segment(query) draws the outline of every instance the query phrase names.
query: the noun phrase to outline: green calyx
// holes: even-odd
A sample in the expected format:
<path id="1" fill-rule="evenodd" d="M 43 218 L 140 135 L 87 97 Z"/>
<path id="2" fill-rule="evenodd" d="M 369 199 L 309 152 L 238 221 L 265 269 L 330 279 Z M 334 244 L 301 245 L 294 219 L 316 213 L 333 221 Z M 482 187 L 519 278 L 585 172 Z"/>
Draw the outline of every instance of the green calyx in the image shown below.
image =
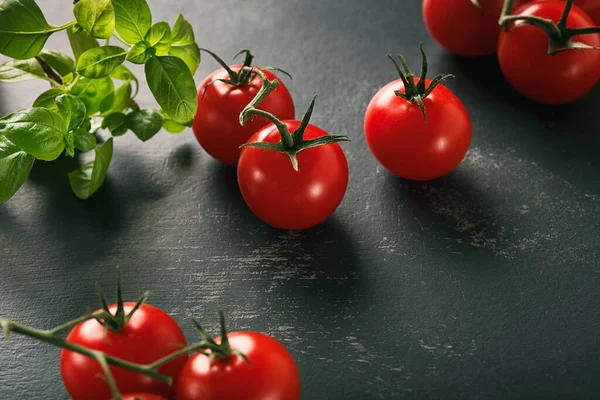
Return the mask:
<path id="1" fill-rule="evenodd" d="M 433 79 L 428 87 L 426 85 L 426 80 L 428 69 L 428 64 L 426 56 L 421 42 L 420 49 L 422 56 L 422 64 L 421 75 L 417 84 L 415 84 L 415 76 L 408 65 L 405 59 L 402 55 L 398 56 L 401 66 L 396 61 L 391 55 L 386 55 L 393 63 L 404 85 L 404 91 L 398 90 L 394 91 L 395 95 L 402 98 L 407 101 L 417 104 L 421 111 L 425 120 L 427 119 L 424 102 L 424 99 L 431 94 L 436 87 L 447 78 L 454 77 L 450 74 L 439 74 Z"/>
<path id="2" fill-rule="evenodd" d="M 137 310 L 146 302 L 149 295 L 149 291 L 145 292 L 137 301 L 135 306 L 129 313 L 125 314 L 124 307 L 124 303 L 122 293 L 122 282 L 120 268 L 117 268 L 117 309 L 114 315 L 111 313 L 103 291 L 97 281 L 96 284 L 96 292 L 101 303 L 101 307 L 104 313 L 100 316 L 94 318 L 107 329 L 113 332 L 118 332 L 122 331 Z"/>
<path id="3" fill-rule="evenodd" d="M 504 30 L 508 30 L 511 22 L 518 22 L 536 27 L 544 31 L 547 35 L 549 39 L 549 43 L 548 54 L 555 55 L 566 51 L 575 50 L 600 50 L 600 48 L 588 45 L 584 43 L 572 40 L 577 36 L 588 34 L 600 33 L 600 27 L 594 27 L 579 29 L 572 29 L 567 27 L 567 19 L 572 8 L 574 0 L 566 0 L 562 16 L 558 23 L 555 23 L 551 20 L 535 16 L 515 15 L 510 14 L 514 5 L 514 0 L 505 0 L 504 5 L 499 23 Z M 516 24 L 510 29 L 516 29 L 521 24 Z"/>
<path id="4" fill-rule="evenodd" d="M 203 98 L 206 93 L 207 89 L 213 84 L 218 81 L 226 83 L 233 86 L 239 87 L 248 85 L 253 80 L 256 75 L 256 70 L 252 69 L 251 66 L 254 56 L 249 49 L 245 49 L 240 51 L 233 57 L 234 59 L 243 54 L 245 55 L 242 67 L 238 72 L 233 71 L 230 66 L 226 63 L 217 55 L 213 52 L 209 50 L 201 48 L 200 50 L 205 52 L 212 56 L 227 72 L 229 76 L 229 79 L 218 79 L 210 82 L 204 87 Z M 272 66 L 261 68 L 267 70 L 275 70 L 283 73 L 291 79 L 290 74 L 280 68 Z"/>
<path id="5" fill-rule="evenodd" d="M 257 108 L 258 106 L 279 84 L 278 80 L 269 81 L 265 74 L 258 69 L 253 71 L 262 78 L 262 85 L 261 89 L 253 100 L 242 111 L 240 115 L 240 123 L 243 127 L 252 116 L 261 116 L 271 121 L 277 128 L 281 136 L 281 140 L 277 143 L 259 142 L 252 142 L 244 144 L 240 147 L 251 147 L 282 152 L 288 155 L 295 171 L 299 171 L 297 154 L 302 151 L 311 148 L 344 141 L 351 141 L 346 135 L 330 135 L 308 140 L 304 140 L 304 134 L 310 121 L 314 107 L 316 95 L 313 98 L 307 110 L 304 115 L 300 125 L 295 131 L 290 132 L 286 124 L 272 114 Z"/>
<path id="6" fill-rule="evenodd" d="M 197 351 L 207 356 L 208 356 L 211 361 L 215 359 L 222 361 L 226 361 L 233 355 L 237 355 L 243 358 L 248 364 L 250 361 L 246 355 L 239 351 L 231 348 L 228 338 L 224 314 L 221 310 L 219 313 L 221 334 L 221 343 L 219 344 L 215 341 L 197 321 L 198 320 L 192 318 L 195 327 L 202 339 L 201 343 L 203 346 Z M 210 350 L 210 353 L 207 353 L 202 350 Z"/>

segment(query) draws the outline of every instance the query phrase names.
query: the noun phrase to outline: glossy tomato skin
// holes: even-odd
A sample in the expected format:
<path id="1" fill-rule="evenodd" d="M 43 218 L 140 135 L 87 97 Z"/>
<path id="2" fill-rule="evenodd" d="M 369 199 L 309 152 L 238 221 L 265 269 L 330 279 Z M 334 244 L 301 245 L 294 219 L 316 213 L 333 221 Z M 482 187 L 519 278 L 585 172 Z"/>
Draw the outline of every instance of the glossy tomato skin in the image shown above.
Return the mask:
<path id="1" fill-rule="evenodd" d="M 237 87 L 218 81 L 209 86 L 203 98 L 204 90 L 207 84 L 216 79 L 230 79 L 226 69 L 221 68 L 207 77 L 198 87 L 198 107 L 193 126 L 193 131 L 202 148 L 210 155 L 219 161 L 233 166 L 237 165 L 240 153 L 239 147 L 246 142 L 251 135 L 269 122 L 263 118 L 255 118 L 244 126 L 239 125 L 239 114 L 251 101 L 256 95 L 262 86 L 261 78 L 257 76 L 246 86 Z M 281 119 L 293 119 L 295 115 L 294 103 L 288 89 L 280 79 L 280 84 L 262 103 L 258 108 L 272 114 Z M 270 81 L 277 77 L 269 71 L 263 70 Z M 236 73 L 242 68 L 241 64 L 229 66 Z"/>
<path id="2" fill-rule="evenodd" d="M 211 362 L 207 356 L 200 354 L 193 355 L 183 369 L 178 380 L 176 388 L 176 400 L 298 400 L 300 395 L 300 377 L 293 358 L 285 348 L 274 339 L 261 333 L 249 332 L 235 332 L 228 335 L 232 349 L 240 351 L 248 357 L 251 363 L 249 364 L 241 357 L 234 355 L 227 361 L 214 360 Z"/>
<path id="3" fill-rule="evenodd" d="M 131 394 L 123 395 L 123 400 L 167 400 L 166 398 L 154 394 L 142 393 L 135 393 Z M 112 400 L 112 398 L 107 398 L 107 400 Z"/>
<path id="4" fill-rule="evenodd" d="M 475 57 L 492 54 L 496 52 L 500 28 L 498 24 L 504 0 L 479 0 L 482 9 L 477 8 L 470 0 L 423 0 L 423 15 L 426 27 L 434 39 L 443 47 L 450 52 L 458 55 Z M 520 4 L 520 0 L 515 1 Z"/>
<path id="5" fill-rule="evenodd" d="M 280 152 L 249 147 L 243 148 L 238 167 L 238 180 L 240 189 L 244 199 L 253 213 L 266 223 L 278 228 L 290 230 L 306 229 L 321 223 L 333 213 L 342 201 L 348 184 L 348 166 L 346 158 L 338 142 L 305 150 L 297 154 L 299 171 L 294 171 L 288 155 Z M 275 143 L 280 141 L 280 135 L 274 124 L 269 124 L 252 136 L 248 142 L 268 142 Z M 303 138 L 308 140 L 328 135 L 325 131 L 309 123 Z M 298 121 L 283 121 L 292 133 L 301 123 Z"/>
<path id="6" fill-rule="evenodd" d="M 89 320 L 78 325 L 67 335 L 67 341 L 100 351 L 119 358 L 141 364 L 151 363 L 185 346 L 186 340 L 180 327 L 166 312 L 145 303 L 133 315 L 129 322 L 121 332 L 115 333 L 109 331 L 105 332 L 104 327 L 95 320 Z M 64 349 L 61 354 L 60 365 L 61 375 L 66 388 L 73 400 L 105 400 L 112 397 L 110 390 L 104 379 L 104 374 L 96 361 L 79 354 Z M 121 368 L 109 366 L 121 393 L 134 393 L 139 392 L 156 394 L 167 398 L 171 397 L 174 391 L 172 387 L 142 375 Z M 159 372 L 175 379 L 188 359 L 188 355 L 183 355 L 160 368 Z M 123 305 L 127 314 L 136 304 L 127 302 Z M 108 309 L 114 314 L 117 306 L 112 304 Z"/>
<path id="7" fill-rule="evenodd" d="M 600 51 L 595 50 L 579 51 L 566 51 L 553 56 L 548 54 L 548 37 L 543 31 L 530 25 L 521 24 L 501 33 L 498 46 L 498 57 L 501 68 L 506 78 L 519 92 L 536 101 L 549 104 L 564 104 L 580 99 L 594 87 L 600 78 Z M 529 3 L 515 10 L 514 14 L 529 15 L 559 21 L 564 8 L 564 2 L 560 0 Z M 594 26 L 593 21 L 578 7 L 574 5 L 567 19 L 567 26 L 571 28 L 584 28 Z M 596 47 L 600 46 L 600 33 L 575 37 L 574 40 Z"/>
<path id="8" fill-rule="evenodd" d="M 424 101 L 427 118 L 426 122 L 418 106 L 395 95 L 396 90 L 404 91 L 403 81 L 399 79 L 388 84 L 376 93 L 367 108 L 364 125 L 366 140 L 372 152 L 378 161 L 392 173 L 405 179 L 423 181 L 435 179 L 452 171 L 463 159 L 469 147 L 472 133 L 472 127 L 469 115 L 463 104 L 449 89 L 439 84 Z M 431 80 L 426 79 L 427 86 L 431 85 Z"/>

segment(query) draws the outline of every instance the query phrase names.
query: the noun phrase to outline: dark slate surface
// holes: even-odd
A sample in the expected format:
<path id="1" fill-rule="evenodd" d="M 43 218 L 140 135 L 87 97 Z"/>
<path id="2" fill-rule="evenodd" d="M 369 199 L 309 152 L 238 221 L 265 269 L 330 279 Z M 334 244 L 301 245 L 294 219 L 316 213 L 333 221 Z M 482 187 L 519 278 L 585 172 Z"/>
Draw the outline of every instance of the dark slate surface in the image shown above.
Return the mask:
<path id="1" fill-rule="evenodd" d="M 249 212 L 238 192 L 234 170 L 217 164 L 199 148 L 190 130 L 176 137 L 163 132 L 144 146 L 132 135 L 117 139 L 109 180 L 91 200 L 81 203 L 70 192 L 66 175 L 73 162 L 37 163 L 28 184 L 8 203 L 0 206 L 0 314 L 39 327 L 52 327 L 96 306 L 92 282 L 97 279 L 111 293 L 116 264 L 122 267 L 129 299 L 150 288 L 151 302 L 173 314 L 182 323 L 190 340 L 196 338 L 186 316 L 192 312 L 216 331 L 217 310 L 227 309 L 231 328 L 265 331 L 285 344 L 297 360 L 302 375 L 303 399 L 482 398 L 592 398 L 599 392 L 600 272 L 598 233 L 600 218 L 600 121 L 597 117 L 600 88 L 578 103 L 562 107 L 539 106 L 520 97 L 503 81 L 494 59 L 464 60 L 448 55 L 430 40 L 421 21 L 419 1 L 375 0 L 249 0 L 150 1 L 156 19 L 174 20 L 179 11 L 194 23 L 199 43 L 227 57 L 246 47 L 253 48 L 261 65 L 278 64 L 294 74 L 290 87 L 301 111 L 316 92 L 319 96 L 313 122 L 334 133 L 347 133 L 354 142 L 344 146 L 352 173 L 347 196 L 335 215 L 320 227 L 304 232 L 283 232 L 266 227 Z M 474 127 L 473 144 L 463 165 L 447 177 L 425 184 L 406 182 L 389 175 L 371 157 L 361 132 L 364 110 L 374 92 L 395 75 L 385 54 L 402 52 L 418 67 L 418 42 L 422 40 L 429 54 L 432 73 L 451 72 L 457 77 L 448 84 L 471 111 Z M 0 340 L 0 399 L 67 399 L 58 374 L 58 350 L 17 336 L 10 342 Z M 28 107 L 45 85 L 38 83 L 0 86 L 0 113 Z M 67 21 L 52 0 L 40 2 L 54 24 Z M 198 81 L 218 65 L 207 58 L 196 75 Z M 66 39 L 57 35 L 49 45 L 66 51 Z M 147 89 L 139 97 L 143 105 L 153 105 Z"/>

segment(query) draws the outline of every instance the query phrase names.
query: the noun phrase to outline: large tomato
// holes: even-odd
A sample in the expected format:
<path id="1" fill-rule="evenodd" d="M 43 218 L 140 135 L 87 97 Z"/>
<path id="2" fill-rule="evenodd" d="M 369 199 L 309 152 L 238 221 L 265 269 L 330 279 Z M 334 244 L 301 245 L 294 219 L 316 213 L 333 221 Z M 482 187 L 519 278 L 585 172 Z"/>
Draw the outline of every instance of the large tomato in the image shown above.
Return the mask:
<path id="1" fill-rule="evenodd" d="M 262 86 L 261 77 L 255 76 L 247 85 L 235 86 L 218 80 L 221 79 L 228 79 L 230 74 L 222 67 L 210 75 L 198 86 L 198 107 L 193 126 L 194 133 L 198 141 L 204 150 L 214 158 L 226 164 L 237 165 L 240 153 L 239 147 L 246 142 L 251 135 L 269 122 L 263 118 L 256 118 L 242 127 L 239 122 L 239 116 L 242 110 L 250 103 Z M 262 103 L 258 108 L 274 115 L 280 119 L 293 119 L 295 115 L 294 103 L 287 88 L 281 80 L 279 85 Z M 269 81 L 277 77 L 268 70 L 263 70 Z M 242 68 L 241 64 L 229 66 L 235 73 Z M 208 84 L 214 81 L 211 85 L 205 90 Z"/>
<path id="2" fill-rule="evenodd" d="M 342 201 L 348 184 L 348 165 L 344 154 L 339 144 L 333 143 L 304 150 L 297 154 L 299 171 L 295 171 L 287 154 L 278 151 L 247 147 L 243 148 L 238 166 L 238 182 L 244 199 L 251 210 L 263 221 L 277 228 L 293 230 L 305 229 L 319 224 L 331 215 Z M 263 142 L 276 143 L 281 140 L 280 133 L 272 122 L 254 134 L 247 142 Z M 304 134 L 304 139 L 309 140 L 329 135 L 325 131 L 309 123 Z M 291 133 L 300 126 L 300 121 L 283 121 Z"/>
<path id="3" fill-rule="evenodd" d="M 111 332 L 93 318 L 74 327 L 67 337 L 67 341 L 92 349 L 104 352 L 109 355 L 140 364 L 147 364 L 158 360 L 185 346 L 186 341 L 181 329 L 174 319 L 163 311 L 145 303 L 134 313 L 129 321 L 120 332 Z M 80 354 L 64 349 L 61 354 L 60 365 L 61 375 L 67 391 L 74 400 L 105 400 L 112 397 L 111 392 L 106 382 L 101 368 L 97 361 Z M 140 392 L 157 394 L 169 398 L 173 393 L 173 388 L 150 378 L 118 367 L 109 366 L 121 393 L 133 393 Z M 182 355 L 158 369 L 160 373 L 175 379 L 188 359 L 188 355 Z M 125 313 L 129 313 L 136 304 L 127 302 L 124 306 Z M 113 315 L 116 311 L 117 305 L 112 305 L 108 308 Z"/>
<path id="4" fill-rule="evenodd" d="M 387 169 L 402 178 L 421 181 L 434 179 L 446 174 L 455 168 L 465 156 L 470 144 L 472 126 L 467 110 L 459 99 L 446 86 L 438 85 L 424 100 L 424 107 L 427 116 L 426 120 L 419 106 L 396 95 L 395 91 L 405 92 L 403 81 L 399 79 L 386 85 L 376 93 L 368 106 L 365 117 L 364 128 L 367 142 L 376 159 Z M 426 86 L 431 85 L 431 80 L 426 79 Z"/>
<path id="5" fill-rule="evenodd" d="M 543 30 L 520 21 L 509 24 L 509 29 L 501 33 L 498 48 L 499 63 L 506 78 L 519 92 L 532 99 L 543 103 L 560 104 L 572 102 L 582 97 L 594 87 L 600 78 L 600 50 L 570 50 L 554 55 L 548 54 L 549 38 Z M 528 3 L 515 10 L 514 14 L 536 16 L 558 22 L 563 12 L 564 2 L 560 0 Z M 574 6 L 568 15 L 567 27 L 576 29 L 592 27 L 594 23 L 579 7 Z M 600 33 L 576 36 L 573 40 L 595 47 L 600 47 Z"/>
<path id="6" fill-rule="evenodd" d="M 434 39 L 447 50 L 455 54 L 466 56 L 481 56 L 495 53 L 500 29 L 498 22 L 501 14 L 504 0 L 479 0 L 481 9 L 477 8 L 470 0 L 423 0 L 423 15 L 426 27 Z M 516 0 L 516 5 L 522 1 Z"/>
<path id="7" fill-rule="evenodd" d="M 210 360 L 206 355 L 196 354 L 192 356 L 181 372 L 176 387 L 176 400 L 298 400 L 300 395 L 300 380 L 298 371 L 293 359 L 289 353 L 278 341 L 261 333 L 249 332 L 235 332 L 227 335 L 232 349 L 240 351 L 249 359 L 249 363 L 240 356 L 234 354 L 224 361 L 217 359 Z M 220 338 L 215 341 L 220 342 Z"/>

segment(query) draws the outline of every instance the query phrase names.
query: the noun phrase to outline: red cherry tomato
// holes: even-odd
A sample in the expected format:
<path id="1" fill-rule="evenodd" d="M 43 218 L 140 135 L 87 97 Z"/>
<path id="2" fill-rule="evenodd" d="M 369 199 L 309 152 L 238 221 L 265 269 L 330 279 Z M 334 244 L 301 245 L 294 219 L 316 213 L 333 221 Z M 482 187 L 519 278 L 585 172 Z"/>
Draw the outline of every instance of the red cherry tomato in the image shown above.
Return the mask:
<path id="1" fill-rule="evenodd" d="M 470 0 L 423 0 L 423 14 L 426 27 L 432 36 L 439 44 L 452 53 L 465 56 L 481 56 L 495 53 L 500 29 L 498 22 L 501 14 L 504 0 L 479 0 L 481 9 L 477 8 Z"/>
<path id="2" fill-rule="evenodd" d="M 76 326 L 67 337 L 67 341 L 104 352 L 109 355 L 140 364 L 151 363 L 170 354 L 186 345 L 186 340 L 180 327 L 166 312 L 145 303 L 133 315 L 122 331 L 117 333 L 107 330 L 94 319 L 86 321 Z M 105 400 L 113 396 L 106 382 L 101 368 L 95 360 L 68 350 L 62 350 L 60 364 L 61 375 L 67 391 L 74 400 Z M 140 392 L 157 394 L 169 398 L 173 393 L 173 388 L 150 378 L 118 367 L 109 366 L 118 387 L 122 393 L 133 393 Z M 160 373 L 175 379 L 188 359 L 187 355 L 183 355 L 159 368 Z M 129 313 L 136 303 L 124 303 L 125 312 Z M 114 315 L 117 306 L 112 304 L 109 309 Z"/>
<path id="3" fill-rule="evenodd" d="M 304 229 L 320 224 L 332 214 L 342 201 L 348 184 L 348 165 L 344 154 L 338 143 L 305 149 L 297 154 L 299 171 L 294 170 L 287 154 L 276 151 L 247 147 L 243 148 L 238 166 L 238 181 L 243 198 L 253 213 L 266 223 L 278 228 L 292 230 Z M 267 142 L 276 143 L 280 141 L 280 133 L 272 123 L 259 130 L 247 142 Z M 328 135 L 325 131 L 309 123 L 303 138 L 308 140 Z M 300 121 L 283 121 L 291 133 L 299 127 Z"/>
<path id="4" fill-rule="evenodd" d="M 472 127 L 468 113 L 461 101 L 445 86 L 439 85 L 423 100 L 427 118 L 426 121 L 418 105 L 395 95 L 396 90 L 404 91 L 404 84 L 400 78 L 388 84 L 377 92 L 368 106 L 365 118 L 364 127 L 367 142 L 376 159 L 387 169 L 402 178 L 421 181 L 435 179 L 448 173 L 456 167 L 464 157 L 470 145 Z M 426 79 L 426 86 L 431 85 L 431 79 Z"/>
<path id="5" fill-rule="evenodd" d="M 123 396 L 123 400 L 167 400 L 166 398 L 154 394 L 142 393 L 136 393 L 132 394 L 128 394 Z M 112 400 L 112 398 L 108 399 L 106 400 Z"/>
<path id="6" fill-rule="evenodd" d="M 239 147 L 247 141 L 250 136 L 269 122 L 261 117 L 248 122 L 244 127 L 239 124 L 239 116 L 242 110 L 250 103 L 262 86 L 261 78 L 257 76 L 246 86 L 234 86 L 217 80 L 207 88 L 203 98 L 204 91 L 207 84 L 217 79 L 229 79 L 226 69 L 222 68 L 209 75 L 199 86 L 198 92 L 198 107 L 193 126 L 194 133 L 198 141 L 205 151 L 214 158 L 221 162 L 235 166 L 238 162 L 240 151 Z M 274 115 L 280 119 L 293 119 L 295 115 L 294 103 L 288 89 L 280 79 L 280 84 L 262 103 L 258 108 Z M 276 78 L 274 74 L 267 70 L 263 71 L 270 81 Z M 235 73 L 241 69 L 241 64 L 229 66 Z"/>
<path id="7" fill-rule="evenodd" d="M 600 25 L 600 0 L 574 0 L 574 4 L 580 8 L 592 18 L 596 25 Z M 552 0 L 536 0 L 541 2 L 546 1 L 554 1 Z"/>
<path id="8" fill-rule="evenodd" d="M 211 360 L 206 356 L 201 354 L 196 354 L 192 356 L 181 372 L 176 385 L 176 400 L 298 400 L 300 395 L 300 380 L 298 371 L 293 359 L 286 349 L 274 339 L 263 334 L 252 332 L 235 332 L 228 335 L 229 341 L 232 349 L 240 351 L 248 357 L 250 363 L 246 362 L 243 358 L 237 355 L 232 355 L 227 361 Z"/>
<path id="9" fill-rule="evenodd" d="M 501 32 L 498 48 L 499 63 L 506 78 L 519 92 L 532 99 L 543 103 L 560 104 L 572 102 L 582 97 L 594 87 L 600 78 L 600 50 L 572 50 L 553 55 L 548 54 L 549 39 L 546 33 L 540 29 L 519 21 L 509 25 L 509 30 Z M 513 14 L 536 16 L 558 22 L 563 12 L 564 2 L 560 0 L 529 3 L 515 10 Z M 579 8 L 574 6 L 570 12 L 567 21 L 567 26 L 574 29 L 592 27 L 595 23 Z M 576 36 L 573 40 L 595 47 L 600 47 L 600 33 Z"/>

